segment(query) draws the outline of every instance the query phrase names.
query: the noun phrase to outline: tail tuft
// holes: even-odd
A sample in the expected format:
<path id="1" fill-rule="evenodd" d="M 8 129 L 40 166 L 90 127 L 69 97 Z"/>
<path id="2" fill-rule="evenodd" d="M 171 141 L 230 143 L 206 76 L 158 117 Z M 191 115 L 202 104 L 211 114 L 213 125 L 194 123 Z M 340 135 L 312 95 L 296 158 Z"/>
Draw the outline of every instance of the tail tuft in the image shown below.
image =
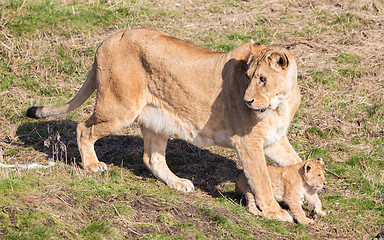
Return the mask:
<path id="1" fill-rule="evenodd" d="M 32 107 L 28 109 L 26 113 L 26 116 L 30 118 L 38 119 L 45 118 L 42 116 L 41 109 L 44 107 Z"/>

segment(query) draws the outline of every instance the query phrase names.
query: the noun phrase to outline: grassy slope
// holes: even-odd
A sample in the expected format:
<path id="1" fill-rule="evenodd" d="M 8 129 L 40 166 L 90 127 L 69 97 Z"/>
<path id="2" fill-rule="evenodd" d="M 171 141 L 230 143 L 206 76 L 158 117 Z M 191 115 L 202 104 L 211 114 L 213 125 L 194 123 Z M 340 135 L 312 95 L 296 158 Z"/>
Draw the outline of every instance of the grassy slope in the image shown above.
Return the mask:
<path id="1" fill-rule="evenodd" d="M 309 4 L 281 1 L 219 1 L 182 1 L 176 5 L 173 1 L 132 1 L 77 3 L 66 1 L 9 1 L 1 4 L 0 39 L 0 161 L 7 163 L 46 163 L 53 159 L 61 164 L 48 170 L 0 170 L 0 238 L 17 239 L 120 239 L 124 237 L 151 239 L 183 238 L 187 239 L 224 238 L 243 239 L 261 238 L 280 239 L 369 238 L 383 230 L 384 220 L 384 136 L 384 82 L 383 1 L 333 4 L 325 0 L 317 0 Z M 133 27 L 151 27 L 161 29 L 175 36 L 208 48 L 227 51 L 251 39 L 267 44 L 290 46 L 299 63 L 299 83 L 302 90 L 303 102 L 290 128 L 289 135 L 295 148 L 303 158 L 310 154 L 324 159 L 328 168 L 327 177 L 330 187 L 320 194 L 325 210 L 329 212 L 328 216 L 319 218 L 314 226 L 293 225 L 251 216 L 242 205 L 240 197 L 233 193 L 238 164 L 234 151 L 215 147 L 200 149 L 177 139 L 171 140 L 167 149 L 170 168 L 181 176 L 191 178 L 197 187 L 196 193 L 186 194 L 174 192 L 152 177 L 141 163 L 142 143 L 137 126 L 133 126 L 126 130 L 130 137 L 112 136 L 98 141 L 96 148 L 100 159 L 112 165 L 109 171 L 97 174 L 87 173 L 75 165 L 79 160 L 74 133 L 76 122 L 85 120 L 91 114 L 94 97 L 69 116 L 37 121 L 24 117 L 26 109 L 33 105 L 58 105 L 68 100 L 80 87 L 90 68 L 95 50 L 100 42 L 112 32 Z"/>

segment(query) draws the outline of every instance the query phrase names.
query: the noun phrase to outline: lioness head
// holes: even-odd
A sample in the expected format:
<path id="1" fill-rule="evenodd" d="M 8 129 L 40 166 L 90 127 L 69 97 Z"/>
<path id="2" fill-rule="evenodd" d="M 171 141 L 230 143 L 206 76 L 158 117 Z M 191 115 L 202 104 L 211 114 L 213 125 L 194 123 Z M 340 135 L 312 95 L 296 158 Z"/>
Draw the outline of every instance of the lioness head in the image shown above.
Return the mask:
<path id="1" fill-rule="evenodd" d="M 246 74 L 246 81 L 249 83 L 244 95 L 244 100 L 247 106 L 260 118 L 264 118 L 268 116 L 271 111 L 276 109 L 280 104 L 282 102 L 286 100 L 294 81 L 296 81 L 297 70 L 296 63 L 291 53 L 287 49 L 276 47 L 270 47 L 256 44 L 251 41 L 250 46 L 251 54 L 248 61 L 248 68 Z"/>
<path id="2" fill-rule="evenodd" d="M 304 163 L 303 170 L 303 178 L 306 183 L 311 187 L 317 190 L 321 189 L 326 185 L 326 181 L 324 172 L 323 161 L 320 159 L 317 160 L 313 159 L 309 159 Z"/>

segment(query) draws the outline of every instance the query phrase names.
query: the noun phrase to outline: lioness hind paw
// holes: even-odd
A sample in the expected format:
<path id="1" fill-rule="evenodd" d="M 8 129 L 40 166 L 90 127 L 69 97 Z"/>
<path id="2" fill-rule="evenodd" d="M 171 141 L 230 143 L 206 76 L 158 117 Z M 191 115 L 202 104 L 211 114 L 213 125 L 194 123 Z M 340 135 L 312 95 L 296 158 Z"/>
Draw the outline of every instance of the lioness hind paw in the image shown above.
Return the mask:
<path id="1" fill-rule="evenodd" d="M 95 162 L 97 163 L 86 165 L 85 164 L 84 169 L 95 172 L 99 172 L 107 170 L 108 167 L 107 166 L 104 162 Z"/>
<path id="2" fill-rule="evenodd" d="M 170 183 L 168 183 L 168 186 L 178 191 L 186 192 L 190 192 L 194 191 L 194 185 L 190 180 L 184 179 L 178 179 L 177 181 Z"/>

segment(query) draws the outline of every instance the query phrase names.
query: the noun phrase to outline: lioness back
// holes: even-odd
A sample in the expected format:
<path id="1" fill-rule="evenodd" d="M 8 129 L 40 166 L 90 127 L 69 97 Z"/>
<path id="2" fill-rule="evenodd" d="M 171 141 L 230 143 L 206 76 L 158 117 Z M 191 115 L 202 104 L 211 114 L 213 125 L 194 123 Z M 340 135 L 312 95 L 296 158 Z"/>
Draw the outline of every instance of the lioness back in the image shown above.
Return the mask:
<path id="1" fill-rule="evenodd" d="M 162 32 L 149 29 L 136 29 L 117 33 L 106 39 L 99 48 L 96 54 L 96 60 L 100 71 L 98 71 L 99 87 L 104 94 L 110 94 L 109 99 L 122 99 L 118 105 L 124 105 L 128 112 L 133 109 L 142 109 L 141 105 L 146 105 L 139 114 L 136 121 L 140 124 L 154 131 L 168 136 L 175 135 L 197 145 L 210 145 L 219 144 L 224 146 L 231 147 L 227 140 L 230 132 L 213 133 L 211 130 L 204 133 L 203 129 L 215 129 L 215 125 L 220 125 L 221 121 L 209 121 L 213 114 L 218 119 L 225 119 L 226 109 L 225 104 L 214 104 L 222 90 L 223 81 L 222 76 L 223 67 L 221 61 L 227 57 L 225 53 L 214 52 L 172 37 Z M 95 111 L 102 111 L 111 106 L 111 104 L 106 105 L 98 104 Z M 112 79 L 107 76 L 114 75 Z M 131 101 L 137 99 L 136 103 Z"/>
<path id="2" fill-rule="evenodd" d="M 301 207 L 303 196 L 311 204 L 315 206 L 315 212 L 321 215 L 325 215 L 321 208 L 321 203 L 317 195 L 317 191 L 323 188 L 326 183 L 322 161 L 318 160 L 310 159 L 307 161 L 286 167 L 268 166 L 268 171 L 271 178 L 273 191 L 275 199 L 280 202 L 285 202 L 289 207 L 294 218 L 301 223 L 310 224 L 314 221 L 306 217 L 304 212 Z M 245 174 L 241 172 L 236 182 L 236 192 L 245 194 L 249 211 L 257 215 L 262 215 L 262 213 L 257 209 L 256 200 L 249 187 Z"/>

